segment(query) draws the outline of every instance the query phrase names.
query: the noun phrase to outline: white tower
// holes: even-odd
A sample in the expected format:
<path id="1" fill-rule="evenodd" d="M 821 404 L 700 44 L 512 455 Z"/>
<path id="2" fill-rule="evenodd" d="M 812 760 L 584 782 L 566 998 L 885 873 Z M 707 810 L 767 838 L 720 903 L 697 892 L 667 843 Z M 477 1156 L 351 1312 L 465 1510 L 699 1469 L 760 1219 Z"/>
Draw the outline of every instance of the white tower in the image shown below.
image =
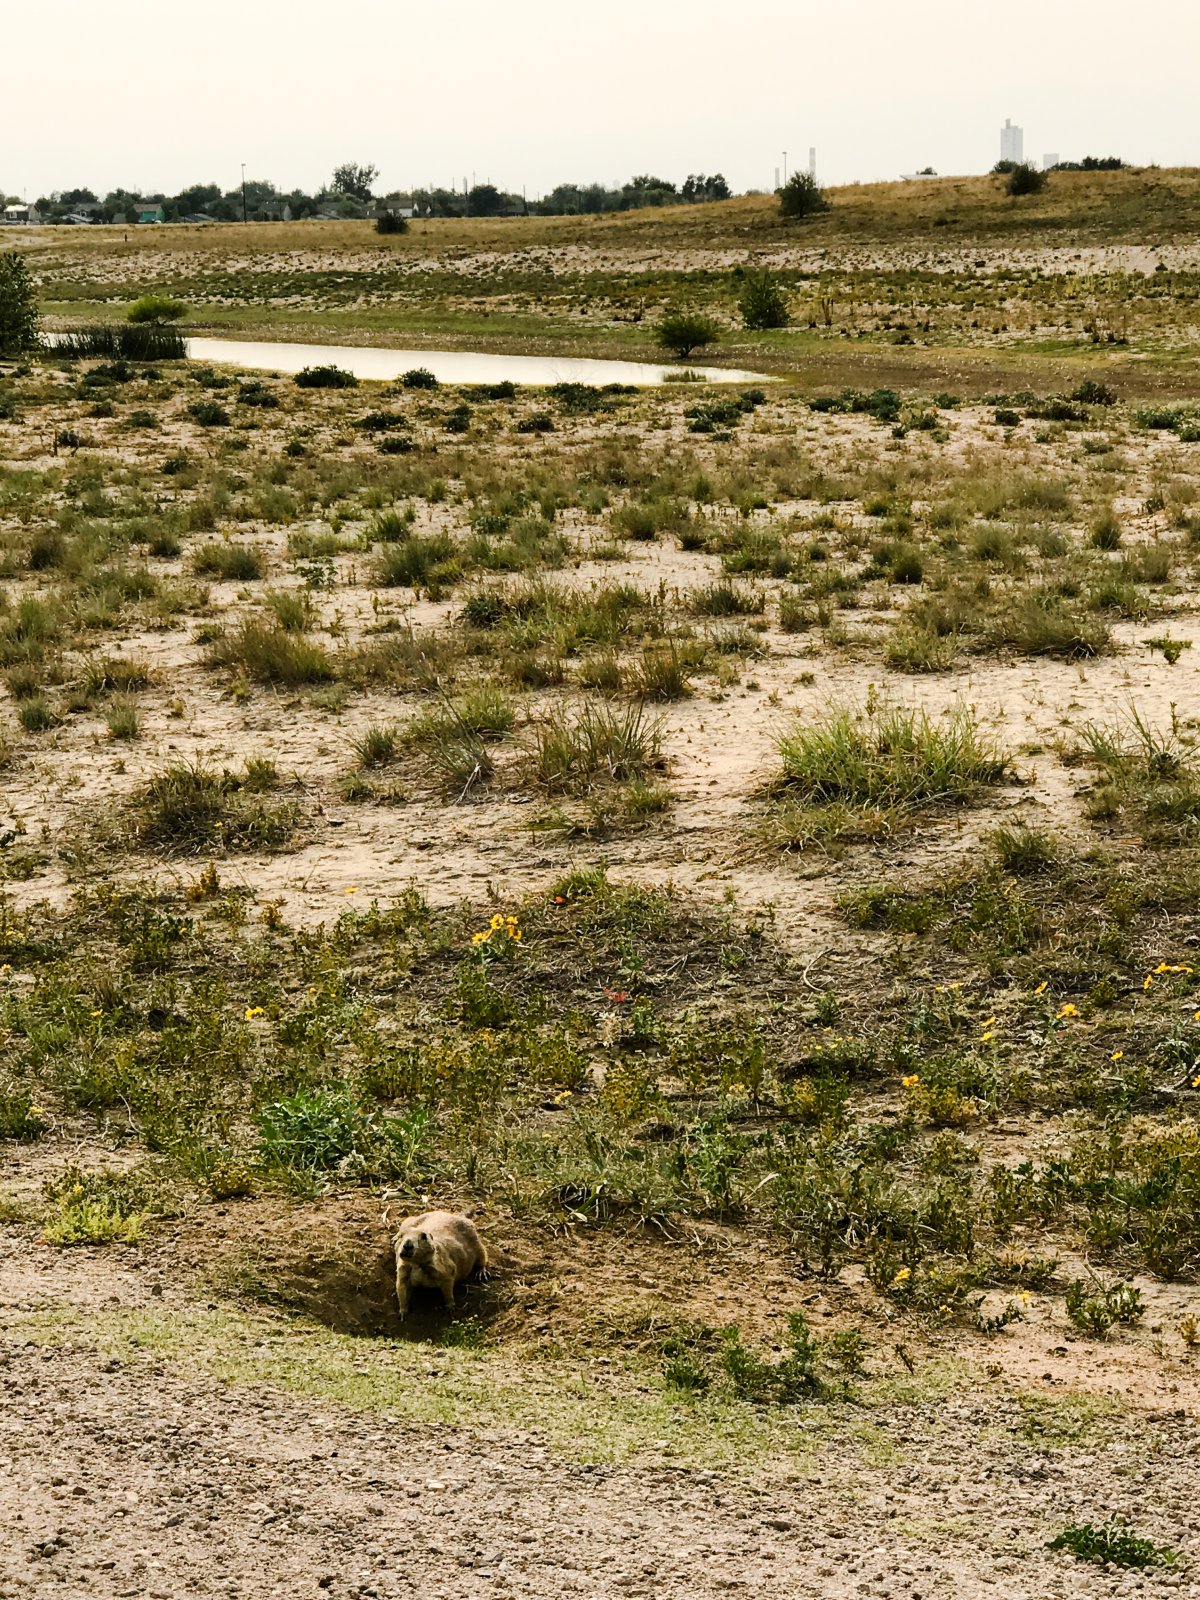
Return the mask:
<path id="1" fill-rule="evenodd" d="M 1019 126 L 1012 124 L 1011 119 L 1006 119 L 1005 125 L 1001 132 L 1001 160 L 1020 164 L 1024 160 L 1023 145 L 1023 129 Z"/>

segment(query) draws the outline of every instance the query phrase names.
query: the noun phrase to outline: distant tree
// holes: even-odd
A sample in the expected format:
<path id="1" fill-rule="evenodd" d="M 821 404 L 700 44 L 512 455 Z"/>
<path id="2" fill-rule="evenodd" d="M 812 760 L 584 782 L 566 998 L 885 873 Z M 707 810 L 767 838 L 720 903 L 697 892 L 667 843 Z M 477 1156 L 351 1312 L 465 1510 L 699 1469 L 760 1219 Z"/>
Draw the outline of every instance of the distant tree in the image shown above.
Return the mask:
<path id="1" fill-rule="evenodd" d="M 386 211 L 381 211 L 376 218 L 375 227 L 376 233 L 382 235 L 394 235 L 403 234 L 408 231 L 408 220 L 398 212 Z"/>
<path id="2" fill-rule="evenodd" d="M 806 171 L 796 171 L 779 191 L 781 214 L 786 218 L 794 220 L 806 218 L 828 210 L 830 205 L 827 195 L 814 176 Z"/>
<path id="3" fill-rule="evenodd" d="M 1109 171 L 1125 169 L 1127 164 L 1120 158 L 1113 156 L 1099 158 L 1088 156 L 1080 162 L 1065 161 L 1057 163 L 1052 170 L 1059 171 Z"/>
<path id="4" fill-rule="evenodd" d="M 117 188 L 106 195 L 102 204 L 102 214 L 106 221 L 112 222 L 117 215 L 124 216 L 127 220 L 135 217 L 145 198 L 136 192 Z"/>
<path id="5" fill-rule="evenodd" d="M 711 318 L 701 313 L 688 310 L 677 310 L 666 313 L 656 330 L 657 344 L 683 359 L 694 350 L 716 342 L 720 333 L 719 325 Z"/>
<path id="6" fill-rule="evenodd" d="M 688 203 L 695 203 L 725 200 L 731 197 L 731 192 L 728 184 L 723 175 L 718 173 L 708 176 L 701 174 L 689 174 L 680 191 L 683 200 Z"/>
<path id="7" fill-rule="evenodd" d="M 16 252 L 0 253 L 0 353 L 8 355 L 23 353 L 36 347 L 39 342 L 39 317 L 35 288 L 25 260 Z"/>
<path id="8" fill-rule="evenodd" d="M 188 308 L 184 303 L 169 297 L 150 293 L 141 296 L 130 306 L 126 314 L 126 320 L 132 324 L 149 323 L 159 325 L 178 320 L 186 314 Z"/>
<path id="9" fill-rule="evenodd" d="M 347 162 L 335 168 L 332 181 L 332 188 L 337 193 L 351 196 L 368 204 L 372 198 L 372 186 L 378 175 L 378 169 L 375 165 Z"/>
<path id="10" fill-rule="evenodd" d="M 790 319 L 788 300 L 779 281 L 768 271 L 747 273 L 738 304 L 744 326 L 751 331 L 787 327 Z"/>
<path id="11" fill-rule="evenodd" d="M 469 215 L 485 217 L 499 215 L 505 208 L 506 203 L 504 195 L 494 185 L 486 183 L 473 186 L 467 196 L 467 210 Z"/>
<path id="12" fill-rule="evenodd" d="M 1006 175 L 1011 173 L 1014 169 L 1017 163 L 1010 159 L 1005 158 L 997 161 L 991 170 L 994 175 Z"/>
<path id="13" fill-rule="evenodd" d="M 646 174 L 633 177 L 621 190 L 621 209 L 631 209 L 649 206 L 661 206 L 676 203 L 679 198 L 679 193 L 674 183 Z"/>
<path id="14" fill-rule="evenodd" d="M 1039 193 L 1046 188 L 1047 174 L 1031 164 L 1022 162 L 1014 164 L 1008 174 L 1007 191 L 1010 196 L 1024 196 Z"/>
<path id="15" fill-rule="evenodd" d="M 169 216 L 176 219 L 199 213 L 213 214 L 213 207 L 221 201 L 221 192 L 217 184 L 195 184 L 185 188 L 167 202 L 166 209 Z"/>

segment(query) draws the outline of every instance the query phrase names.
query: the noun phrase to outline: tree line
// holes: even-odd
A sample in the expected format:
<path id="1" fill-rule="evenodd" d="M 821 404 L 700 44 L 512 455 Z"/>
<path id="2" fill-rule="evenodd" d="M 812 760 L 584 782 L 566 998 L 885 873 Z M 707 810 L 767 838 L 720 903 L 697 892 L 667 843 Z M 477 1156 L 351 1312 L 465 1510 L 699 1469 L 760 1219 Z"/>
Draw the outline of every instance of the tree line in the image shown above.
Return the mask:
<path id="1" fill-rule="evenodd" d="M 681 185 L 646 173 L 614 188 L 598 183 L 557 185 L 549 194 L 532 199 L 485 182 L 464 188 L 418 187 L 385 195 L 376 193 L 377 167 L 368 163 L 346 162 L 336 167 L 329 184 L 318 191 L 282 190 L 268 180 L 252 179 L 227 191 L 215 184 L 192 184 L 173 194 L 116 188 L 102 195 L 82 186 L 40 197 L 34 204 L 43 221 L 57 222 L 76 215 L 99 221 L 133 220 L 147 208 L 160 207 L 166 222 L 201 217 L 222 221 L 275 219 L 287 212 L 293 219 L 325 215 L 354 218 L 382 208 L 409 209 L 418 217 L 595 214 L 655 206 L 694 204 L 731 198 L 733 192 L 722 174 L 690 174 Z"/>

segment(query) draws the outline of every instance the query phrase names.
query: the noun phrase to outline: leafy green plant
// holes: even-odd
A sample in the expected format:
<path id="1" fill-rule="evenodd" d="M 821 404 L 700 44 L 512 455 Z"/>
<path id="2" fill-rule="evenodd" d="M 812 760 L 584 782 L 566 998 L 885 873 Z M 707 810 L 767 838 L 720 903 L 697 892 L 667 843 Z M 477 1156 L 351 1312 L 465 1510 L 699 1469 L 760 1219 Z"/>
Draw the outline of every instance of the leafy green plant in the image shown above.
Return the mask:
<path id="1" fill-rule="evenodd" d="M 1098 1526 L 1088 1523 L 1072 1525 L 1049 1542 L 1048 1549 L 1066 1550 L 1079 1559 L 1102 1565 L 1112 1564 L 1116 1566 L 1135 1569 L 1177 1566 L 1181 1560 L 1179 1553 L 1169 1547 L 1155 1545 L 1151 1540 L 1132 1534 L 1129 1529 L 1114 1520 Z"/>
<path id="2" fill-rule="evenodd" d="M 129 306 L 125 319 L 132 324 L 152 324 L 159 325 L 180 320 L 186 315 L 188 308 L 186 304 L 171 297 L 152 293 L 148 293 L 141 296 Z"/>
<path id="3" fill-rule="evenodd" d="M 1134 1285 L 1123 1282 L 1104 1285 L 1097 1282 L 1090 1285 L 1082 1280 L 1073 1280 L 1068 1284 L 1066 1292 L 1066 1308 L 1068 1317 L 1078 1327 L 1096 1337 L 1104 1337 L 1116 1323 L 1133 1323 L 1144 1315 L 1145 1309 L 1140 1292 Z"/>
<path id="4" fill-rule="evenodd" d="M 790 220 L 802 220 L 819 214 L 830 209 L 830 201 L 824 189 L 810 172 L 800 170 L 793 173 L 779 191 L 780 212 L 783 217 Z"/>
<path id="5" fill-rule="evenodd" d="M 358 387 L 358 379 L 353 373 L 331 364 L 306 367 L 296 374 L 294 380 L 297 386 L 304 388 L 347 389 Z"/>
<path id="6" fill-rule="evenodd" d="M 662 319 L 655 330 L 656 340 L 660 347 L 680 358 L 685 358 L 693 351 L 716 342 L 720 335 L 720 327 L 713 318 L 702 313 L 685 309 L 669 311 Z"/>
<path id="7" fill-rule="evenodd" d="M 45 1221 L 43 1235 L 48 1243 L 66 1246 L 126 1242 L 138 1241 L 148 1220 L 171 1213 L 173 1206 L 157 1175 L 142 1169 L 114 1173 L 90 1172 L 72 1165 L 43 1188 L 53 1208 Z"/>
<path id="8" fill-rule="evenodd" d="M 1007 175 L 1006 190 L 1009 195 L 1015 197 L 1026 196 L 1041 193 L 1047 186 L 1047 174 L 1040 169 L 1028 163 L 1019 162 L 1014 164 Z"/>
<path id="9" fill-rule="evenodd" d="M 736 1398 L 756 1404 L 788 1405 L 826 1397 L 827 1388 L 818 1371 L 818 1348 L 803 1313 L 793 1311 L 788 1318 L 788 1349 L 780 1360 L 773 1363 L 747 1348 L 737 1327 L 726 1328 L 722 1336 L 722 1365 Z"/>
<path id="10" fill-rule="evenodd" d="M 37 348 L 40 340 L 36 289 L 26 261 L 21 252 L 5 250 L 0 256 L 0 355 L 19 355 Z"/>
<path id="11" fill-rule="evenodd" d="M 24 1143 L 37 1141 L 48 1128 L 43 1113 L 34 1104 L 31 1094 L 25 1089 L 0 1080 L 0 1138 Z"/>
<path id="12" fill-rule="evenodd" d="M 789 324 L 790 315 L 787 297 L 778 279 L 768 271 L 746 273 L 738 303 L 738 308 L 745 328 L 755 331 L 782 328 Z"/>

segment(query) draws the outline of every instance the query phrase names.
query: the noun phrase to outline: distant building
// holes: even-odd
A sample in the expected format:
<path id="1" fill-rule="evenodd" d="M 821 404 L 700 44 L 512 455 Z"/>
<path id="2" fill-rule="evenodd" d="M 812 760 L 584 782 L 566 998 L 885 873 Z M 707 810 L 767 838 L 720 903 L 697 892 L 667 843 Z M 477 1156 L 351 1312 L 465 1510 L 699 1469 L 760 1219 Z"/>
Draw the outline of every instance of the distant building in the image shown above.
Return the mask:
<path id="1" fill-rule="evenodd" d="M 1057 152 L 1044 154 L 1042 164 L 1043 170 L 1048 172 L 1054 169 L 1059 164 L 1060 158 L 1059 154 Z"/>
<path id="2" fill-rule="evenodd" d="M 1001 132 L 1001 160 L 1018 164 L 1024 161 L 1023 138 L 1023 129 L 1007 120 Z"/>
<path id="3" fill-rule="evenodd" d="M 139 224 L 160 224 L 165 222 L 165 211 L 161 204 L 141 207 L 137 214 L 137 220 Z"/>
<path id="4" fill-rule="evenodd" d="M 22 203 L 17 203 L 5 207 L 2 214 L 2 219 L 4 223 L 12 225 L 31 225 L 39 223 L 41 219 L 40 214 L 35 206 Z"/>
<path id="5" fill-rule="evenodd" d="M 908 182 L 935 178 L 939 175 L 931 166 L 914 173 L 907 173 L 901 174 L 902 181 Z"/>

